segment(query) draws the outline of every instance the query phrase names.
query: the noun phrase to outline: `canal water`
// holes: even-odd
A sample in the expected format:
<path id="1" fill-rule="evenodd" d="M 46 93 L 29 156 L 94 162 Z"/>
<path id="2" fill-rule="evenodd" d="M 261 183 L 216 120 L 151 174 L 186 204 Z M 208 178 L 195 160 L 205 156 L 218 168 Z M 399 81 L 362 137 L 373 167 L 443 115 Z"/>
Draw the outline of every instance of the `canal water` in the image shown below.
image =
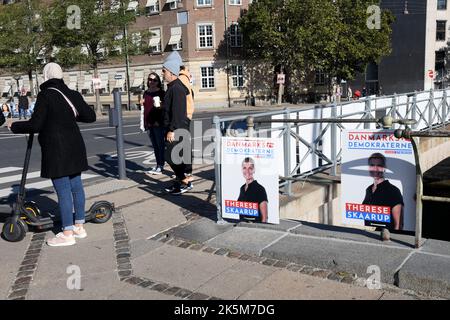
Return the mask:
<path id="1" fill-rule="evenodd" d="M 441 240 L 450 241 L 450 203 L 425 201 L 423 204 L 423 237 Z M 450 197 L 450 157 L 449 157 L 424 173 L 424 194 L 431 196 Z"/>

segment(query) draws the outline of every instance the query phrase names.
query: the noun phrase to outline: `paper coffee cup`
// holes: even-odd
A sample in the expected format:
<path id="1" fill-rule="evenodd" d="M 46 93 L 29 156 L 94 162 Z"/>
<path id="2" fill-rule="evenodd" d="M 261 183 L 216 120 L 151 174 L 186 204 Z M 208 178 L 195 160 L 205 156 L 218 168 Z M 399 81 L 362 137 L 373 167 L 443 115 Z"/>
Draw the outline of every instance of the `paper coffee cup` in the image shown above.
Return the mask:
<path id="1" fill-rule="evenodd" d="M 158 96 L 154 96 L 156 97 L 153 97 L 154 106 L 157 108 L 159 108 L 161 104 L 160 101 L 160 97 Z"/>

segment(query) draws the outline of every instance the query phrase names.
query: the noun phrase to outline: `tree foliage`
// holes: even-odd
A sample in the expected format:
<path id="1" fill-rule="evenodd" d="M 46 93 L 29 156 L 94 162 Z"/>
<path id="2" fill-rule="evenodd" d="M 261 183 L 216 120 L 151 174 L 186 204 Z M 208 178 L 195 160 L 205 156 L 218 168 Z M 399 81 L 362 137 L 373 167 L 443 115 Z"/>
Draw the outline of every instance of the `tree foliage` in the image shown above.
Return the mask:
<path id="1" fill-rule="evenodd" d="M 62 0 L 60 1 L 54 1 L 50 8 L 52 13 L 47 17 L 45 24 L 51 36 L 51 44 L 59 49 L 55 56 L 56 60 L 61 62 L 66 65 L 75 65 L 81 63 L 85 63 L 96 69 L 99 64 L 108 60 L 108 59 L 119 55 L 115 49 L 124 47 L 123 39 L 117 37 L 117 35 L 123 34 L 124 27 L 135 20 L 135 14 L 125 11 L 128 1 L 123 1 L 124 5 L 113 11 L 111 7 L 113 1 L 73 0 Z M 72 15 L 67 13 L 67 9 L 74 4 L 80 8 L 80 28 L 67 28 L 67 19 Z"/>
<path id="2" fill-rule="evenodd" d="M 359 72 L 363 72 L 367 64 L 371 62 L 378 62 L 384 56 L 390 54 L 390 45 L 391 25 L 394 21 L 393 15 L 386 11 L 381 11 L 381 29 L 368 29 L 367 22 L 371 15 L 367 10 L 370 5 L 377 5 L 379 1 L 368 0 L 256 0 L 250 5 L 246 14 L 242 16 L 239 22 L 243 37 L 244 52 L 249 59 L 260 59 L 270 63 L 274 66 L 282 65 L 285 69 L 299 72 L 305 75 L 315 70 L 320 70 L 331 78 L 351 80 Z"/>
<path id="3" fill-rule="evenodd" d="M 49 34 L 43 29 L 41 17 L 48 15 L 48 8 L 41 3 L 41 1 L 35 0 L 26 0 L 13 4 L 0 6 L 0 68 L 7 69 L 15 73 L 21 74 L 25 73 L 29 76 L 32 93 L 33 93 L 32 74 L 36 69 L 42 66 L 43 61 L 42 57 L 46 52 L 50 42 Z"/>

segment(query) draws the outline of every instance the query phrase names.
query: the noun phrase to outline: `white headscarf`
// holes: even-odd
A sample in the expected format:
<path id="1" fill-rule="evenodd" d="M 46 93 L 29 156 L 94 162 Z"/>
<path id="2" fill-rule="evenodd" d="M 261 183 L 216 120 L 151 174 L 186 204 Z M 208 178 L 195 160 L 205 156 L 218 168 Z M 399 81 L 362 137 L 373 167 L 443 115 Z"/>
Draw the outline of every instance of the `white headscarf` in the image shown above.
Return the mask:
<path id="1" fill-rule="evenodd" d="M 56 63 L 51 62 L 51 63 L 46 64 L 43 70 L 44 82 L 50 79 L 63 79 L 63 71 L 61 67 Z"/>

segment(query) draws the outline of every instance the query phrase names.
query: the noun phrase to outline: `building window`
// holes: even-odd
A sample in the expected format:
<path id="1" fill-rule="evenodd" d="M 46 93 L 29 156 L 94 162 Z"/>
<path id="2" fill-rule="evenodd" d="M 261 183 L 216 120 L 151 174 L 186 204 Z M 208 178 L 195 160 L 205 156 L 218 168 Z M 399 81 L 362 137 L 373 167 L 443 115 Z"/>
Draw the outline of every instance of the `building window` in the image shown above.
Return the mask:
<path id="1" fill-rule="evenodd" d="M 236 23 L 235 23 L 230 26 L 230 46 L 233 47 L 242 47 L 242 35 L 240 31 L 239 25 Z"/>
<path id="2" fill-rule="evenodd" d="M 318 70 L 315 73 L 315 84 L 318 85 L 324 85 L 325 83 L 325 75 L 322 71 Z"/>
<path id="3" fill-rule="evenodd" d="M 182 50 L 182 31 L 181 27 L 172 27 L 171 30 L 171 36 L 169 40 L 168 45 L 170 45 L 172 46 L 172 50 Z"/>
<path id="4" fill-rule="evenodd" d="M 188 12 L 189 11 L 179 11 L 181 12 L 177 12 L 177 19 L 178 25 L 183 25 L 188 24 L 189 17 Z"/>
<path id="5" fill-rule="evenodd" d="M 446 10 L 447 8 L 447 0 L 437 0 L 437 10 Z"/>
<path id="6" fill-rule="evenodd" d="M 439 51 L 436 51 L 435 54 L 435 69 L 437 73 L 437 77 L 435 78 L 442 80 L 442 78 L 446 75 L 445 68 L 445 62 L 446 52 L 443 50 Z"/>
<path id="7" fill-rule="evenodd" d="M 127 11 L 134 11 L 137 16 L 139 13 L 138 6 L 139 8 L 139 2 L 137 1 L 130 1 L 127 8 Z"/>
<path id="8" fill-rule="evenodd" d="M 204 24 L 198 26 L 198 40 L 199 48 L 213 48 L 213 25 L 211 24 Z"/>
<path id="9" fill-rule="evenodd" d="M 170 10 L 174 10 L 177 9 L 177 4 L 178 0 L 167 0 L 166 3 L 170 5 L 169 6 Z"/>
<path id="10" fill-rule="evenodd" d="M 446 21 L 437 21 L 436 28 L 436 40 L 439 41 L 445 41 L 446 39 Z"/>
<path id="11" fill-rule="evenodd" d="M 214 70 L 215 69 L 211 66 L 207 67 L 201 67 L 201 87 L 202 89 L 206 89 L 215 88 Z"/>
<path id="12" fill-rule="evenodd" d="M 196 0 L 197 2 L 197 6 L 212 6 L 212 0 Z"/>
<path id="13" fill-rule="evenodd" d="M 243 67 L 242 65 L 233 65 L 232 67 L 231 65 L 232 77 L 232 86 L 235 87 L 243 87 L 244 84 Z"/>
<path id="14" fill-rule="evenodd" d="M 232 5 L 240 5 L 242 4 L 241 1 L 242 0 L 229 0 L 229 4 Z"/>
<path id="15" fill-rule="evenodd" d="M 160 53 L 162 49 L 161 40 L 161 29 L 159 28 L 152 28 L 154 29 L 150 29 L 151 36 L 149 44 L 150 49 L 151 53 Z"/>
<path id="16" fill-rule="evenodd" d="M 146 4 L 146 14 L 148 15 L 155 14 L 159 13 L 160 9 L 159 0 L 148 0 Z"/>

